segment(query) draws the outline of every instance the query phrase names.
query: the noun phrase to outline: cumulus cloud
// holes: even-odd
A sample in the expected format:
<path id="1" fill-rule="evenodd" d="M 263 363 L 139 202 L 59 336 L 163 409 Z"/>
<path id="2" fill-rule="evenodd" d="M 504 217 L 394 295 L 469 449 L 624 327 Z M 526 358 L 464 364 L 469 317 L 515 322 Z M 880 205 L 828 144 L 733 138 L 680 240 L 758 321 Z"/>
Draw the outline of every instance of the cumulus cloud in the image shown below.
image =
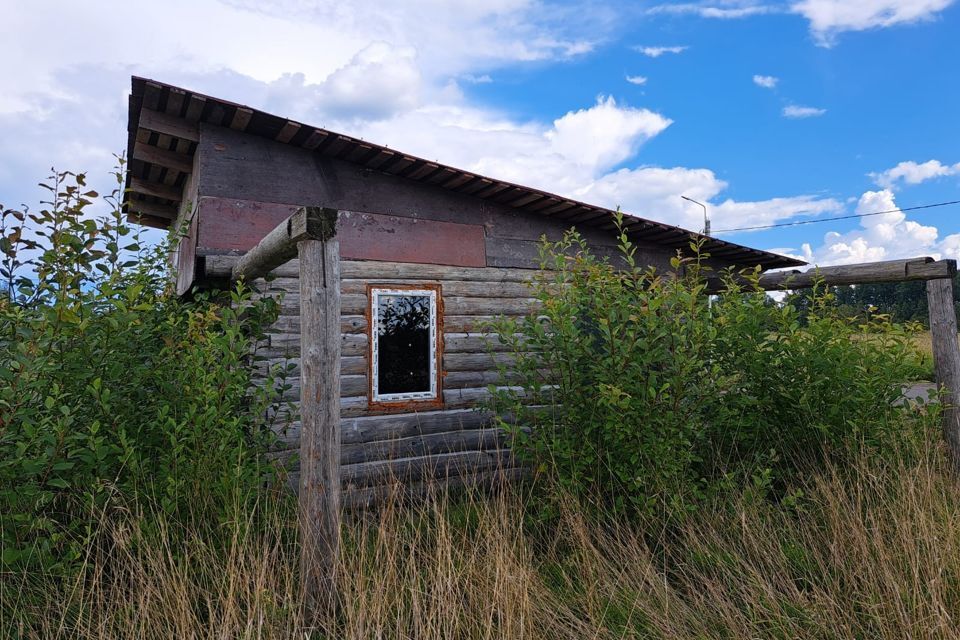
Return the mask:
<path id="1" fill-rule="evenodd" d="M 956 0 L 801 0 L 792 4 L 790 8 L 792 12 L 802 15 L 809 20 L 811 31 L 818 45 L 828 47 L 833 45 L 839 33 L 887 27 L 933 19 L 937 14 L 952 4 Z"/>
<path id="2" fill-rule="evenodd" d="M 918 184 L 928 180 L 951 175 L 960 175 L 960 162 L 953 165 L 944 165 L 938 160 L 933 159 L 922 163 L 911 161 L 900 162 L 894 167 L 881 172 L 871 173 L 869 175 L 877 185 L 887 189 L 896 189 L 899 183 L 910 184 Z"/>
<path id="3" fill-rule="evenodd" d="M 925 256 L 957 258 L 960 253 L 960 234 L 952 234 L 940 239 L 938 229 L 909 219 L 896 203 L 894 193 L 888 189 L 864 192 L 858 200 L 855 212 L 859 214 L 885 213 L 860 218 L 859 227 L 844 233 L 831 231 L 824 234 L 821 245 L 814 247 L 809 243 L 804 243 L 799 249 L 789 248 L 777 249 L 783 253 L 796 256 L 811 263 L 822 265 L 847 264 Z"/>
<path id="4" fill-rule="evenodd" d="M 628 83 L 641 86 L 647 84 L 648 78 L 640 75 L 630 76 L 629 75 L 625 78 Z"/>
<path id="5" fill-rule="evenodd" d="M 714 228 L 725 228 L 768 224 L 800 215 L 814 215 L 842 210 L 842 204 L 834 199 L 805 195 L 753 201 L 739 201 L 728 198 L 718 203 L 714 202 L 729 185 L 708 169 L 679 167 L 641 167 L 633 169 L 624 168 L 601 177 L 579 191 L 579 195 L 590 201 L 612 208 L 619 205 L 627 212 L 699 231 L 703 226 L 703 210 L 680 198 L 684 196 L 707 203 Z"/>
<path id="6" fill-rule="evenodd" d="M 778 82 L 779 82 L 779 78 L 773 76 L 761 75 L 754 75 L 752 79 L 754 84 L 764 88 L 771 89 L 775 88 Z"/>
<path id="7" fill-rule="evenodd" d="M 681 53 L 689 48 L 688 46 L 642 46 L 639 45 L 632 47 L 634 51 L 641 53 L 646 56 L 653 58 L 657 58 L 668 53 L 673 54 L 677 54 Z"/>
<path id="8" fill-rule="evenodd" d="M 826 113 L 827 109 L 806 106 L 794 105 L 788 105 L 782 109 L 782 115 L 787 118 L 795 119 L 799 119 L 822 116 Z"/>
<path id="9" fill-rule="evenodd" d="M 351 117 L 372 118 L 384 117 L 398 111 L 408 110 L 418 106 L 420 97 L 421 77 L 416 61 L 416 51 L 411 47 L 397 47 L 384 42 L 375 42 L 361 50 L 345 65 L 336 70 L 317 86 L 316 95 L 320 106 L 333 117 L 347 115 Z"/>

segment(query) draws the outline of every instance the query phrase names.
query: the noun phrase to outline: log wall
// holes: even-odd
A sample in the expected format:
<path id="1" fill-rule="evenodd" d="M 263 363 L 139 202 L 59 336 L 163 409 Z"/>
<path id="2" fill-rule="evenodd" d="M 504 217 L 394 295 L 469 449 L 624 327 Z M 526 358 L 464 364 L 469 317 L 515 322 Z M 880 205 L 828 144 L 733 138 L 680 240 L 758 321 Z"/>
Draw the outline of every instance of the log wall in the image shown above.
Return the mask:
<path id="1" fill-rule="evenodd" d="M 452 267 L 367 261 L 343 261 L 341 285 L 341 416 L 343 501 L 346 507 L 368 506 L 394 490 L 402 480 L 404 493 L 421 491 L 426 480 L 442 477 L 455 486 L 490 482 L 501 473 L 514 478 L 522 472 L 507 448 L 502 434 L 490 425 L 490 416 L 475 407 L 488 396 L 487 385 L 499 383 L 497 364 L 511 359 L 495 336 L 483 332 L 483 323 L 501 315 L 518 316 L 525 314 L 536 304 L 528 284 L 535 272 L 528 269 Z M 441 407 L 408 402 L 400 409 L 371 408 L 368 401 L 368 285 L 397 285 L 440 284 L 442 302 Z M 258 350 L 260 372 L 276 365 L 290 365 L 285 398 L 295 409 L 299 394 L 299 299 L 296 260 L 278 269 L 274 280 L 255 283 L 262 295 L 282 295 L 281 314 L 265 342 Z M 296 457 L 301 426 L 294 413 L 292 417 L 282 410 L 273 420 L 279 439 L 276 455 L 289 463 L 292 487 L 299 481 Z"/>

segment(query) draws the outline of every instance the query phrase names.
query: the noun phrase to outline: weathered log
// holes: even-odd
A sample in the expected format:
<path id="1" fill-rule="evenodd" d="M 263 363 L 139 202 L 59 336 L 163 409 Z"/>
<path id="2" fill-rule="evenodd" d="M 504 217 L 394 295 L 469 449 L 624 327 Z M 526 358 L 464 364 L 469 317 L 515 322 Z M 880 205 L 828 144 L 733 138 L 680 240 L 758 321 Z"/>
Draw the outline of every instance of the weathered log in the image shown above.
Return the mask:
<path id="1" fill-rule="evenodd" d="M 234 277 L 256 277 L 269 270 L 286 252 L 283 242 L 297 241 L 296 249 L 299 255 L 301 310 L 301 396 L 300 409 L 302 428 L 300 452 L 301 470 L 299 499 L 302 537 L 301 546 L 301 578 L 308 620 L 335 605 L 337 599 L 336 570 L 339 552 L 340 520 L 340 367 L 341 355 L 339 246 L 336 237 L 336 211 L 302 208 L 280 232 L 268 234 L 269 241 L 255 247 L 259 254 L 238 264 L 234 271 Z"/>
<path id="2" fill-rule="evenodd" d="M 414 280 L 443 281 L 448 280 L 494 282 L 528 282 L 538 273 L 531 269 L 479 267 L 457 267 L 440 265 L 373 261 L 343 260 L 341 274 L 344 279 L 358 279 L 375 282 L 381 279 L 390 280 Z M 239 257 L 229 255 L 209 255 L 205 257 L 204 276 L 211 278 L 220 278 L 229 277 Z M 270 273 L 275 277 L 292 278 L 298 277 L 298 266 L 296 260 L 291 260 L 286 263 L 275 267 Z"/>
<path id="3" fill-rule="evenodd" d="M 475 316 L 443 315 L 443 327 L 446 332 L 457 333 L 482 333 L 488 330 L 489 325 L 502 318 L 498 316 Z M 343 333 L 352 334 L 367 333 L 367 319 L 363 316 L 341 316 L 341 329 Z M 277 333 L 298 333 L 300 325 L 299 317 L 288 315 L 282 315 L 271 327 L 271 331 Z"/>
<path id="4" fill-rule="evenodd" d="M 511 366 L 516 360 L 515 355 L 508 353 L 445 353 L 443 357 L 443 369 L 450 372 L 459 371 L 483 371 L 496 372 L 499 366 Z"/>
<path id="5" fill-rule="evenodd" d="M 504 441 L 504 434 L 500 429 L 491 428 L 479 430 L 457 430 L 363 443 L 343 445 L 340 458 L 341 464 L 346 465 L 385 460 L 451 453 L 488 450 L 500 448 Z"/>
<path id="6" fill-rule="evenodd" d="M 332 209 L 317 207 L 304 207 L 299 209 L 283 223 L 272 229 L 258 244 L 237 260 L 231 270 L 231 280 L 252 280 L 263 277 L 279 266 L 297 256 L 299 242 L 309 239 L 322 239 L 335 237 L 338 211 Z M 302 265 L 298 265 L 301 284 L 301 299 L 306 300 L 307 295 L 304 291 L 302 282 L 304 274 Z M 339 299 L 339 275 L 336 280 L 330 280 L 331 288 L 336 288 Z"/>
<path id="7" fill-rule="evenodd" d="M 509 486 L 529 476 L 529 470 L 522 467 L 498 469 L 468 473 L 455 477 L 448 477 L 440 481 L 393 483 L 384 485 L 365 487 L 350 486 L 342 494 L 343 509 L 353 511 L 370 509 L 395 500 L 420 500 L 434 496 L 440 496 L 468 491 L 490 491 Z"/>
<path id="8" fill-rule="evenodd" d="M 803 272 L 797 271 L 782 271 L 760 275 L 758 285 L 761 290 L 786 290 L 811 287 L 821 284 L 830 286 L 927 280 L 955 277 L 957 269 L 955 260 L 943 260 L 935 261 L 931 257 L 815 268 Z M 707 280 L 707 292 L 717 293 L 726 289 L 726 283 L 718 276 L 713 276 Z M 742 278 L 734 278 L 737 282 L 750 286 L 748 281 Z"/>
<path id="9" fill-rule="evenodd" d="M 342 420 L 342 443 L 352 444 L 449 431 L 456 429 L 465 430 L 485 428 L 492 418 L 491 413 L 475 409 L 462 409 L 361 417 Z"/>
<path id="10" fill-rule="evenodd" d="M 936 381 L 940 388 L 944 405 L 942 417 L 943 434 L 954 471 L 960 473 L 960 390 L 960 345 L 958 339 L 956 312 L 952 288 L 953 278 L 932 279 L 926 282 Z"/>
<path id="11" fill-rule="evenodd" d="M 514 316 L 525 315 L 539 308 L 540 304 L 538 300 L 533 298 L 506 298 L 449 296 L 444 292 L 443 297 L 444 313 L 451 315 L 478 316 L 497 316 L 501 315 Z M 365 294 L 347 294 L 342 296 L 342 313 L 346 315 L 363 315 L 368 312 L 369 300 Z M 295 295 L 285 295 L 281 302 L 281 314 L 291 314 L 296 313 L 300 303 L 299 297 Z"/>

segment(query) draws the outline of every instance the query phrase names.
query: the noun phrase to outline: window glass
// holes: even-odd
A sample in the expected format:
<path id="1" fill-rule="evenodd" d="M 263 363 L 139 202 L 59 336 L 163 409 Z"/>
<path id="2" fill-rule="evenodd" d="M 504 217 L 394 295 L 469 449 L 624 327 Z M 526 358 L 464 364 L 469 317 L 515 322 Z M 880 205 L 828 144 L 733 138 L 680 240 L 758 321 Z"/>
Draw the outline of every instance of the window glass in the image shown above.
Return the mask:
<path id="1" fill-rule="evenodd" d="M 376 321 L 374 331 L 374 400 L 431 398 L 436 396 L 436 381 L 435 364 L 436 300 L 434 291 L 409 291 L 373 290 L 373 316 Z"/>

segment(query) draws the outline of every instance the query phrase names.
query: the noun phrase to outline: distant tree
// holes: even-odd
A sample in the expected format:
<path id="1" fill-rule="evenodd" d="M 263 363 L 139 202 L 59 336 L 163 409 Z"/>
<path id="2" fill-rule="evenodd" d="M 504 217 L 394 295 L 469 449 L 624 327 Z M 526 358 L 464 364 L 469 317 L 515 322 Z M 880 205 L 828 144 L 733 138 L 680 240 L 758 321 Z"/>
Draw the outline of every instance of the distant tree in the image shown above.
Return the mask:
<path id="1" fill-rule="evenodd" d="M 928 324 L 928 312 L 925 282 L 920 281 L 894 283 L 849 285 L 829 287 L 832 298 L 829 303 L 839 308 L 846 316 L 866 318 L 871 315 L 881 314 L 889 316 L 895 322 L 904 322 L 913 321 Z M 803 319 L 808 312 L 812 294 L 809 290 L 797 290 L 788 294 L 784 302 L 797 309 Z M 953 283 L 955 301 L 960 299 L 960 277 L 956 277 Z"/>

